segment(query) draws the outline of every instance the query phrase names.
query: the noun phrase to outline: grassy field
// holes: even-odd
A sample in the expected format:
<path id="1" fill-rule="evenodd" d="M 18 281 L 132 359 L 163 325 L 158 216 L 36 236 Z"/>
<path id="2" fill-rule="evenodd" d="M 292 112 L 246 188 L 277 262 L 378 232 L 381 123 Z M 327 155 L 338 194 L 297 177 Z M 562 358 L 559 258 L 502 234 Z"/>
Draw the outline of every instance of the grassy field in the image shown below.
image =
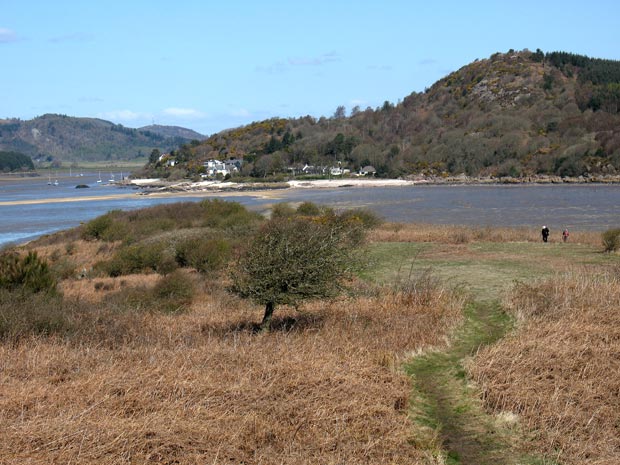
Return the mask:
<path id="1" fill-rule="evenodd" d="M 541 243 L 536 236 L 517 231 L 502 233 L 453 227 L 401 226 L 395 235 L 393 226 L 387 225 L 378 231 L 370 256 L 373 272 L 368 278 L 383 282 L 398 280 L 427 280 L 432 276 L 463 290 L 473 299 L 465 309 L 464 325 L 454 334 L 450 348 L 417 357 L 407 364 L 407 371 L 414 381 L 412 412 L 419 446 L 431 450 L 448 463 L 502 464 L 577 463 L 614 464 L 620 453 L 618 417 L 620 372 L 617 362 L 620 349 L 620 338 L 617 334 L 620 323 L 620 256 L 604 252 L 598 236 L 587 234 L 574 234 L 571 242 Z M 417 242 L 401 242 L 403 238 Z"/>
<path id="2" fill-rule="evenodd" d="M 0 292 L 0 464 L 18 463 L 143 464 L 149 463 L 344 464 L 575 463 L 612 464 L 618 450 L 617 429 L 619 337 L 608 328 L 620 328 L 617 309 L 619 255 L 604 254 L 596 236 L 573 231 L 571 242 L 542 244 L 534 232 L 411 225 L 383 225 L 371 233 L 367 272 L 350 284 L 350 292 L 335 301 L 320 301 L 278 311 L 269 334 L 255 332 L 263 309 L 227 294 L 225 269 L 208 268 L 200 273 L 190 266 L 171 271 L 170 257 L 202 250 L 213 251 L 213 243 L 230 237 L 241 243 L 257 217 L 215 202 L 202 211 L 200 205 L 163 206 L 143 212 L 118 213 L 74 231 L 60 233 L 29 244 L 47 259 L 59 277 L 62 294 L 49 299 Z M 130 265 L 138 261 L 142 270 L 136 273 Z"/>

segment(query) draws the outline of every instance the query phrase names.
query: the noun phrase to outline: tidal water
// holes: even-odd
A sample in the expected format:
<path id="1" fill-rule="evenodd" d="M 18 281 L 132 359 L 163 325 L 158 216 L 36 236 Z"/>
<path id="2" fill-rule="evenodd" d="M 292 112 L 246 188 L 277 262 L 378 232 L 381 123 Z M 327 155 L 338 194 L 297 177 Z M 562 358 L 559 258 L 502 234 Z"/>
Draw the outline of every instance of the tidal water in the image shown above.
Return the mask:
<path id="1" fill-rule="evenodd" d="M 342 209 L 367 207 L 388 221 L 439 224 L 457 224 L 491 226 L 523 226 L 539 228 L 544 224 L 556 231 L 564 229 L 601 231 L 613 227 L 620 227 L 620 185 L 586 185 L 444 186 L 374 187 L 370 188 L 344 187 L 329 189 L 294 189 L 271 191 L 268 199 L 250 191 L 246 195 L 206 194 L 202 197 L 189 197 L 179 196 L 163 198 L 138 195 L 139 190 L 106 185 L 111 173 L 102 174 L 103 182 L 98 184 L 99 173 L 86 173 L 79 177 L 66 173 L 51 177 L 59 180 L 58 186 L 49 185 L 47 177 L 0 180 L 0 246 L 28 241 L 42 235 L 73 227 L 114 209 L 130 210 L 165 203 L 199 200 L 212 197 L 234 200 L 253 210 L 264 210 L 276 202 L 295 202 L 310 201 Z M 76 184 L 87 184 L 90 188 L 76 189 Z M 7 204 L 16 201 L 29 201 L 35 203 Z M 125 198 L 114 198 L 121 193 L 130 194 Z M 101 198 L 78 201 L 87 197 Z M 78 200 L 67 201 L 70 197 Z"/>

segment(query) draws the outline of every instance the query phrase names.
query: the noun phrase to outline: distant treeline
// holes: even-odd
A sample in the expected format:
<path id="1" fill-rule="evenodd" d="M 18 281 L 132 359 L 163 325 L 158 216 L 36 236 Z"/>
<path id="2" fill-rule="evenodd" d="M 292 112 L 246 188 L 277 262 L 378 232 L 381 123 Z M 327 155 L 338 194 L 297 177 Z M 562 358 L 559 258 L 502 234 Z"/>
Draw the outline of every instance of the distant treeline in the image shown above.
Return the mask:
<path id="1" fill-rule="evenodd" d="M 28 156 L 18 152 L 6 151 L 0 151 L 0 171 L 8 172 L 22 170 L 34 170 L 34 165 L 32 159 Z"/>
<path id="2" fill-rule="evenodd" d="M 581 92 L 577 96 L 577 101 L 581 109 L 589 108 L 595 111 L 602 110 L 614 114 L 620 112 L 620 61 L 594 58 L 566 52 L 553 52 L 545 54 L 545 60 L 560 70 L 565 76 L 570 77 L 576 76 L 578 81 L 582 86 Z"/>

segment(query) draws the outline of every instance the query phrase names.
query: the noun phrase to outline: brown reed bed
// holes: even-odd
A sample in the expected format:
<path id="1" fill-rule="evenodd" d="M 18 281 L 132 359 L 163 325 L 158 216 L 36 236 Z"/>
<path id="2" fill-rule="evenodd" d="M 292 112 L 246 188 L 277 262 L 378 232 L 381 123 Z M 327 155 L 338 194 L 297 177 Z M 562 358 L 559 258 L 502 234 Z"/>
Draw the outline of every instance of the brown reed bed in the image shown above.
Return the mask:
<path id="1" fill-rule="evenodd" d="M 517 286 L 506 303 L 518 319 L 518 328 L 516 332 L 499 343 L 480 352 L 471 367 L 471 373 L 483 389 L 485 403 L 496 412 L 512 412 L 517 414 L 523 427 L 533 433 L 532 447 L 540 448 L 564 464 L 585 464 L 608 465 L 617 464 L 620 453 L 620 275 L 617 267 L 602 273 L 574 271 L 539 284 Z"/>
<path id="2" fill-rule="evenodd" d="M 480 226 L 444 225 L 421 224 L 386 223 L 370 231 L 369 238 L 375 242 L 432 242 L 450 244 L 464 244 L 472 242 L 541 242 L 541 231 L 535 228 L 515 228 Z M 600 233 L 584 231 L 574 231 L 570 230 L 569 243 L 574 243 L 601 246 L 601 238 Z M 551 232 L 549 242 L 562 242 L 561 234 L 562 230 Z"/>
<path id="3" fill-rule="evenodd" d="M 459 322 L 462 304 L 461 298 L 437 288 L 428 290 L 365 289 L 362 296 L 345 298 L 335 302 L 316 302 L 296 310 L 278 308 L 271 333 L 263 334 L 255 332 L 262 310 L 224 294 L 213 284 L 200 289 L 189 312 L 174 315 L 114 308 L 105 302 L 64 301 L 72 320 L 71 332 L 60 336 L 26 336 L 0 342 L 0 464 L 145 464 L 149 463 L 206 464 L 236 463 L 255 464 L 421 464 L 423 453 L 413 446 L 407 408 L 410 384 L 398 364 L 409 352 L 443 344 L 448 333 Z"/>

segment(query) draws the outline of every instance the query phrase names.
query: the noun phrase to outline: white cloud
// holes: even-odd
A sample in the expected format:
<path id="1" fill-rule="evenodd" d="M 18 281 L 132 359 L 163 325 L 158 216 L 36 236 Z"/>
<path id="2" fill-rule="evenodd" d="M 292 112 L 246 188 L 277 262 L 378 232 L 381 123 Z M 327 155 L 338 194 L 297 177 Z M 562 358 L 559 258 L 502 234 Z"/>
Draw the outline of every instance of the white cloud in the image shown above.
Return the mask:
<path id="1" fill-rule="evenodd" d="M 102 119 L 114 121 L 123 121 L 127 122 L 130 121 L 134 121 L 142 119 L 151 119 L 151 115 L 146 113 L 140 113 L 125 109 L 126 110 L 118 110 L 106 112 L 99 113 L 98 117 Z"/>
<path id="2" fill-rule="evenodd" d="M 178 118 L 197 119 L 204 118 L 206 115 L 202 112 L 198 110 L 189 108 L 185 108 L 171 107 L 172 108 L 167 108 L 162 111 L 162 114 L 168 116 Z"/>
<path id="3" fill-rule="evenodd" d="M 251 116 L 251 112 L 248 110 L 244 108 L 238 108 L 240 109 L 236 109 L 229 111 L 229 115 L 231 116 L 238 117 L 242 117 L 246 118 Z"/>
<path id="4" fill-rule="evenodd" d="M 0 28 L 0 43 L 5 43 L 14 42 L 18 40 L 18 39 L 14 31 L 11 30 L 6 28 Z"/>

